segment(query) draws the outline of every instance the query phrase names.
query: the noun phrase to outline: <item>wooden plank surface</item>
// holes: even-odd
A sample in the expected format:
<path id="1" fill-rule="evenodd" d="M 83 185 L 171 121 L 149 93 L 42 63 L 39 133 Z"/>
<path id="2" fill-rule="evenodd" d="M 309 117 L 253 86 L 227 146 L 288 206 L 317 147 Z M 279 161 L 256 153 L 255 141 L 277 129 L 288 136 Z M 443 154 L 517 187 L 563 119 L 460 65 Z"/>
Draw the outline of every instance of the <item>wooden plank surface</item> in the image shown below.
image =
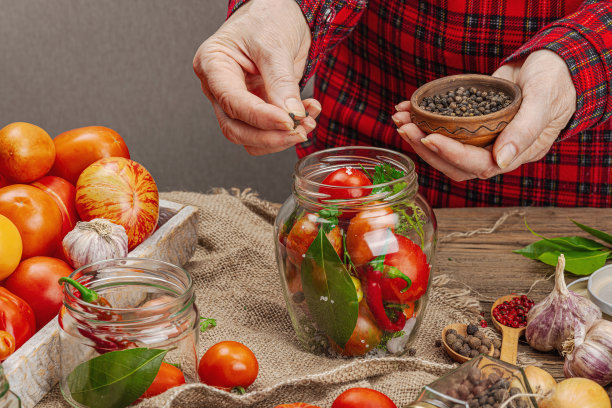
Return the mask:
<path id="1" fill-rule="evenodd" d="M 554 237 L 572 235 L 589 236 L 574 225 L 569 219 L 606 231 L 612 231 L 612 209 L 576 208 L 531 208 L 514 209 L 524 211 L 525 216 L 512 216 L 492 234 L 478 234 L 468 238 L 454 238 L 444 241 L 444 235 L 454 232 L 465 232 L 480 228 L 491 228 L 501 216 L 513 208 L 443 209 L 435 210 L 438 223 L 438 239 L 443 241 L 439 244 L 435 259 L 434 274 L 447 274 L 454 279 L 467 285 L 480 293 L 481 307 L 490 323 L 490 309 L 493 301 L 499 297 L 513 292 L 522 293 L 527 292 L 534 281 L 554 273 L 554 268 L 511 252 L 539 239 L 531 234 L 524 225 L 524 218 L 533 230 L 547 237 Z M 536 360 L 558 380 L 563 379 L 563 359 L 555 353 L 544 353 L 533 350 L 522 338 L 519 344 L 519 353 L 525 353 Z M 529 295 L 536 302 L 544 298 L 553 288 L 553 279 L 536 285 Z M 567 284 L 578 277 L 566 272 Z"/>

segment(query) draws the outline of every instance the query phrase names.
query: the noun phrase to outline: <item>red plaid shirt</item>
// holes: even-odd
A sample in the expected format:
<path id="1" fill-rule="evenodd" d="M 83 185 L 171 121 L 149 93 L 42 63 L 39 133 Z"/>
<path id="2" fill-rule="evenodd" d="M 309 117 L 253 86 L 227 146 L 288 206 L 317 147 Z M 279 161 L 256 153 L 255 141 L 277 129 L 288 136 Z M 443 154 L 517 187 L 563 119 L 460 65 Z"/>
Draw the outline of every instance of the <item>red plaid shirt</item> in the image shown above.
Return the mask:
<path id="1" fill-rule="evenodd" d="M 302 85 L 315 73 L 315 98 L 323 104 L 317 128 L 309 140 L 296 149 L 300 156 L 325 148 L 349 145 L 369 145 L 389 148 L 407 153 L 416 163 L 421 192 L 434 207 L 539 205 L 612 207 L 612 201 L 612 76 L 612 1 L 548 0 L 369 0 L 366 7 L 366 0 L 297 0 L 311 29 L 312 43 Z M 492 74 L 505 61 L 521 58 L 538 49 L 549 49 L 561 56 L 567 63 L 577 92 L 577 109 L 569 124 L 544 158 L 537 162 L 525 164 L 514 171 L 485 180 L 454 182 L 419 158 L 399 135 L 391 118 L 396 103 L 408 99 L 418 86 L 440 77 L 462 73 Z M 247 0 L 230 0 L 230 13 Z"/>

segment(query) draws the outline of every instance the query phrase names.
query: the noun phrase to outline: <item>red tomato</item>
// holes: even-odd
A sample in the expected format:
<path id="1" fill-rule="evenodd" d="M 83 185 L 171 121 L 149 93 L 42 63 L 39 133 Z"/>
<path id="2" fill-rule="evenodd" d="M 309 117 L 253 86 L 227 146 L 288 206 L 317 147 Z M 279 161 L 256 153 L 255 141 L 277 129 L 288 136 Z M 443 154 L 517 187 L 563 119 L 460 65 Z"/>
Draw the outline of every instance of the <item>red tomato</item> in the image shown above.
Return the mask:
<path id="1" fill-rule="evenodd" d="M 62 226 L 61 239 L 74 228 L 78 219 L 75 203 L 76 190 L 74 186 L 67 181 L 59 177 L 53 176 L 46 176 L 30 184 L 42 190 L 51 196 L 58 206 L 62 215 Z"/>
<path id="2" fill-rule="evenodd" d="M 238 342 L 232 341 L 224 341 L 214 345 L 204 354 L 199 363 L 198 372 L 201 382 L 220 389 L 230 390 L 237 387 L 241 387 L 245 389 L 253 383 L 257 377 L 259 368 L 257 359 L 251 350 L 246 346 Z"/>
<path id="3" fill-rule="evenodd" d="M 351 388 L 339 395 L 332 404 L 331 408 L 398 408 L 391 399 L 384 394 L 376 390 L 367 388 Z"/>
<path id="4" fill-rule="evenodd" d="M 13 184 L 10 179 L 5 176 L 1 174 L 0 175 L 0 188 L 4 187 L 8 185 Z"/>
<path id="5" fill-rule="evenodd" d="M 53 140 L 55 145 L 56 155 L 55 163 L 50 174 L 62 177 L 72 184 L 76 184 L 78 178 L 82 171 L 97 160 L 108 157 L 121 157 L 129 159 L 130 155 L 127 147 L 124 141 L 118 133 L 109 128 L 101 126 L 88 126 L 67 131 L 57 136 Z"/>
<path id="6" fill-rule="evenodd" d="M 156 184 L 149 172 L 140 164 L 128 159 L 116 157 L 112 157 L 99 160 L 85 169 L 77 181 L 76 190 L 76 205 L 77 211 L 82 220 L 89 221 L 95 218 L 105 218 L 125 228 L 128 238 L 129 249 L 131 250 L 143 241 L 154 231 L 157 224 L 159 212 L 159 197 Z"/>
<path id="7" fill-rule="evenodd" d="M 22 122 L 14 122 L 0 129 L 0 172 L 19 183 L 28 183 L 37 179 L 47 174 L 53 165 L 55 158 L 55 147 L 51 138 L 46 131 L 35 125 Z"/>
<path id="8" fill-rule="evenodd" d="M 360 266 L 370 261 L 374 258 L 380 255 L 384 255 L 388 249 L 387 241 L 391 235 L 390 229 L 394 228 L 397 221 L 397 216 L 389 206 L 383 206 L 378 208 L 372 208 L 361 211 L 351 219 L 349 226 L 346 233 L 346 247 L 352 261 L 356 266 Z"/>
<path id="9" fill-rule="evenodd" d="M 381 341 L 382 335 L 382 331 L 376 324 L 375 320 L 370 311 L 365 301 L 360 303 L 358 318 L 355 328 L 344 349 L 333 343 L 334 349 L 342 355 L 351 356 L 358 356 L 363 355 L 375 349 Z"/>
<path id="10" fill-rule="evenodd" d="M 15 340 L 14 336 L 10 333 L 4 330 L 0 330 L 0 362 L 4 360 L 10 356 L 15 350 Z"/>
<path id="11" fill-rule="evenodd" d="M 168 363 L 162 362 L 159 370 L 155 378 L 150 386 L 140 398 L 149 398 L 161 394 L 171 388 L 185 384 L 185 379 L 182 371 L 178 368 Z"/>
<path id="12" fill-rule="evenodd" d="M 60 242 L 62 227 L 62 216 L 58 207 L 50 196 L 39 189 L 29 185 L 15 184 L 0 189 L 0 213 L 10 219 L 17 228 L 22 239 L 23 246 L 22 259 L 40 255 L 51 255 L 58 247 Z"/>
<path id="13" fill-rule="evenodd" d="M 279 405 L 274 408 L 319 408 L 321 407 L 305 403 L 299 402 L 297 403 L 292 403 Z"/>
<path id="14" fill-rule="evenodd" d="M 350 167 L 345 167 L 335 171 L 330 174 L 322 181 L 322 185 L 319 189 L 319 192 L 328 196 L 326 199 L 353 199 L 362 197 L 370 194 L 372 189 L 362 188 L 373 184 L 365 173 L 358 169 Z M 336 188 L 338 187 L 345 187 L 343 188 Z"/>
<path id="15" fill-rule="evenodd" d="M 34 313 L 29 305 L 22 299 L 12 293 L 4 287 L 0 287 L 0 329 L 9 333 L 15 338 L 15 349 L 17 349 L 31 337 L 36 331 L 36 323 Z"/>
<path id="16" fill-rule="evenodd" d="M 409 289 L 405 293 L 400 293 L 407 286 L 407 282 L 400 278 L 383 280 L 382 287 L 383 298 L 390 302 L 404 304 L 418 299 L 426 292 L 429 280 L 430 267 L 425 254 L 418 245 L 402 235 L 394 234 L 397 241 L 398 250 L 395 252 L 387 254 L 384 261 L 384 265 L 396 267 L 402 272 L 409 277 L 412 283 Z"/>
<path id="17" fill-rule="evenodd" d="M 316 215 L 307 213 L 296 222 L 289 233 L 286 245 L 287 254 L 290 260 L 296 265 L 301 266 L 305 254 L 319 232 L 319 225 Z M 341 255 L 342 251 L 342 236 L 340 228 L 337 226 L 326 234 L 327 237 L 338 254 Z"/>
<path id="18" fill-rule="evenodd" d="M 48 323 L 51 319 L 57 315 L 62 305 L 62 287 L 57 283 L 59 278 L 68 276 L 72 273 L 73 269 L 63 261 L 55 258 L 41 256 L 33 257 L 21 262 L 17 268 L 4 283 L 4 286 L 13 293 L 27 302 L 33 310 L 35 315 L 38 330 Z"/>

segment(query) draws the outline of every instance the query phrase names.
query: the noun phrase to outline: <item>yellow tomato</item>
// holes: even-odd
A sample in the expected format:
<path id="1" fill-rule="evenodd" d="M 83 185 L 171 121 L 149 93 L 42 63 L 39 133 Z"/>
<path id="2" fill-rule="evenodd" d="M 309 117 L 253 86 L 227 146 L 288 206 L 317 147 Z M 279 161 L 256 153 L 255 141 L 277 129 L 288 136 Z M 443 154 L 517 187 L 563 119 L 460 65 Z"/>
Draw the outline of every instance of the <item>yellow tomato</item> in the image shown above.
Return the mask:
<path id="1" fill-rule="evenodd" d="M 20 261 L 22 254 L 22 240 L 18 230 L 16 227 L 7 217 L 0 215 L 0 280 L 2 280 L 9 276 L 17 267 Z"/>

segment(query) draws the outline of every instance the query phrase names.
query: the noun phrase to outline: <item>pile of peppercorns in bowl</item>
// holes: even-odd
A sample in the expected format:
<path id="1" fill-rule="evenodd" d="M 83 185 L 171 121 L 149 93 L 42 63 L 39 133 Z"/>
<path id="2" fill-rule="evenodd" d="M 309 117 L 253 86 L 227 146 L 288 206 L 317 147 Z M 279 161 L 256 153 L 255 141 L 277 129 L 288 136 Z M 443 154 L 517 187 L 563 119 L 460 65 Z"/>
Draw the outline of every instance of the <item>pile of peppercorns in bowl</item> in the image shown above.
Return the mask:
<path id="1" fill-rule="evenodd" d="M 446 116 L 469 117 L 485 115 L 496 112 L 501 109 L 508 106 L 512 101 L 511 97 L 502 91 L 488 90 L 480 90 L 473 86 L 466 89 L 462 86 L 444 93 L 424 97 L 421 101 L 419 105 L 424 110 L 434 113 Z"/>
<path id="2" fill-rule="evenodd" d="M 445 338 L 443 339 L 447 346 L 455 352 L 462 356 L 467 360 L 475 357 L 481 354 L 486 354 L 496 358 L 500 358 L 501 342 L 499 339 L 490 340 L 479 328 L 478 324 L 468 324 L 465 335 L 452 328 L 446 330 L 444 334 Z M 491 346 L 493 346 L 493 354 L 490 354 Z"/>

